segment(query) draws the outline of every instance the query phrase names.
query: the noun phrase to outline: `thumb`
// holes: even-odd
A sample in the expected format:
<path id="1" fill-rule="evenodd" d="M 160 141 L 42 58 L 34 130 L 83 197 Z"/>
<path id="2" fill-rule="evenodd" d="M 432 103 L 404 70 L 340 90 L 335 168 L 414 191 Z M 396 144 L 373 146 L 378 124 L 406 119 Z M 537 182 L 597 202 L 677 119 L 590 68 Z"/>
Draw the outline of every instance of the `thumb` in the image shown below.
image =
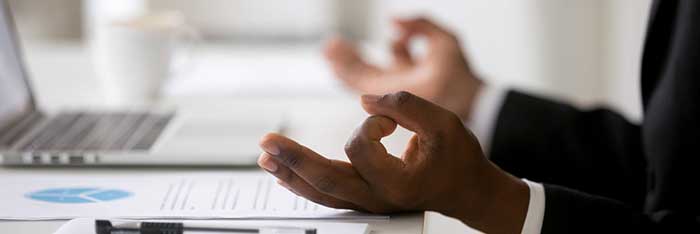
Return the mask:
<path id="1" fill-rule="evenodd" d="M 418 134 L 419 136 L 424 135 L 432 135 L 445 129 L 449 128 L 449 124 L 455 122 L 461 122 L 455 114 L 433 103 L 405 91 L 401 91 L 396 93 L 380 96 L 376 95 L 362 95 L 362 106 L 366 112 L 372 115 L 381 115 L 389 117 L 405 128 Z"/>

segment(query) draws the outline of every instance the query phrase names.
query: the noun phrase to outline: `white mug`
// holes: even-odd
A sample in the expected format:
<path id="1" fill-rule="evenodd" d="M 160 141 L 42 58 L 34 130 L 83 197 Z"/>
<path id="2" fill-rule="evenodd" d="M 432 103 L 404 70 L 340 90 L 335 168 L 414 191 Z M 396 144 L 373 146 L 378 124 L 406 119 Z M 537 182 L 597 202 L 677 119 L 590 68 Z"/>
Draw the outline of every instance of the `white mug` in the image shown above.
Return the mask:
<path id="1" fill-rule="evenodd" d="M 198 39 L 198 35 L 195 30 L 184 23 L 184 17 L 176 12 L 164 12 L 111 23 L 106 25 L 102 28 L 98 28 L 93 41 L 93 56 L 95 56 L 96 70 L 103 84 L 104 90 L 110 102 L 121 105 L 130 104 L 149 104 L 157 100 L 166 81 L 182 75 L 191 65 L 194 44 Z"/>

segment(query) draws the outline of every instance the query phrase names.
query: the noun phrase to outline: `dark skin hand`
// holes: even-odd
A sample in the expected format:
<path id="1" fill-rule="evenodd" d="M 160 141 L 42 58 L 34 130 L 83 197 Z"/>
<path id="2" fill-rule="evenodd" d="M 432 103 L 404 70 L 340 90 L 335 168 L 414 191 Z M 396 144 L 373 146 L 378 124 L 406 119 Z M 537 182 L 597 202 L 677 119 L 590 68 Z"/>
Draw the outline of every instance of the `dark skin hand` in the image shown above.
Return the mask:
<path id="1" fill-rule="evenodd" d="M 486 159 L 475 137 L 465 128 L 457 115 L 426 100 L 405 91 L 381 96 L 368 95 L 362 96 L 362 106 L 370 115 L 349 140 L 345 149 L 349 162 L 328 159 L 286 137 L 275 134 L 268 134 L 261 141 L 260 146 L 264 151 L 259 159 L 259 165 L 278 179 L 280 184 L 296 194 L 323 205 L 336 208 L 351 209 L 374 213 L 386 214 L 413 211 L 435 211 L 458 219 L 472 227 L 488 233 L 520 233 L 528 207 L 529 189 L 525 183 L 503 171 Z M 415 133 L 401 157 L 390 155 L 381 142 L 382 138 L 392 134 L 398 124 Z"/>

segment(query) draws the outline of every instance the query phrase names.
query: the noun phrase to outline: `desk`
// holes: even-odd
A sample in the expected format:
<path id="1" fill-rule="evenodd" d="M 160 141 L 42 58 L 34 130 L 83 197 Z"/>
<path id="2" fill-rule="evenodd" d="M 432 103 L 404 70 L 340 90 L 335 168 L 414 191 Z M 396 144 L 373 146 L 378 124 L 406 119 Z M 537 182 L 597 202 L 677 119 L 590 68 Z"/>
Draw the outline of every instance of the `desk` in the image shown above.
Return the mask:
<path id="1" fill-rule="evenodd" d="M 330 96 L 272 97 L 252 97 L 238 96 L 234 97 L 170 96 L 165 98 L 158 103 L 159 108 L 176 108 L 181 111 L 215 114 L 220 111 L 236 114 L 246 114 L 253 117 L 257 114 L 281 114 L 285 116 L 289 125 L 288 134 L 296 140 L 323 155 L 338 159 L 345 159 L 343 147 L 347 138 L 367 115 L 361 109 L 357 98 L 349 95 Z M 32 82 L 40 107 L 50 110 L 84 108 L 90 109 L 103 108 L 105 100 L 90 64 L 88 53 L 79 46 L 69 44 L 65 45 L 31 47 L 27 48 L 28 69 L 32 75 Z M 428 212 L 424 214 L 418 214 L 397 216 L 388 221 L 373 221 L 370 228 L 377 234 L 396 234 L 400 233 L 415 234 L 424 233 L 423 230 L 431 229 L 430 233 L 470 233 L 474 231 L 457 222 Z M 18 222 L 0 221 L 0 232 L 18 234 L 27 233 L 38 234 L 53 233 L 64 221 Z M 162 169 L 129 168 L 115 169 L 20 169 L 0 167 L 0 175 L 11 173 L 31 173 L 36 170 L 49 171 L 53 173 L 61 173 L 69 170 L 73 173 L 84 174 L 101 173 L 102 170 L 119 170 L 125 173 L 150 173 L 154 170 L 183 170 L 192 171 L 203 170 L 194 168 Z M 399 128 L 397 132 L 384 141 L 390 153 L 400 154 L 411 134 Z"/>

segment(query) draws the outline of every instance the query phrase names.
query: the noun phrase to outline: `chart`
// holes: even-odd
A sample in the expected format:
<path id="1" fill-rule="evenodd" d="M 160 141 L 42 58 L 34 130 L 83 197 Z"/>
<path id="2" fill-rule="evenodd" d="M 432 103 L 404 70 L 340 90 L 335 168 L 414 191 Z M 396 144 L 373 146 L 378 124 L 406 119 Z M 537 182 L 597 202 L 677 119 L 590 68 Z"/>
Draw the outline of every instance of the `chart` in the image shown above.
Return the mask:
<path id="1" fill-rule="evenodd" d="M 26 194 L 26 197 L 31 199 L 36 200 L 54 203 L 91 203 L 112 201 L 125 198 L 131 196 L 131 193 L 123 190 L 115 189 L 90 188 L 88 187 L 75 187 L 73 188 L 56 188 L 46 189 Z"/>

